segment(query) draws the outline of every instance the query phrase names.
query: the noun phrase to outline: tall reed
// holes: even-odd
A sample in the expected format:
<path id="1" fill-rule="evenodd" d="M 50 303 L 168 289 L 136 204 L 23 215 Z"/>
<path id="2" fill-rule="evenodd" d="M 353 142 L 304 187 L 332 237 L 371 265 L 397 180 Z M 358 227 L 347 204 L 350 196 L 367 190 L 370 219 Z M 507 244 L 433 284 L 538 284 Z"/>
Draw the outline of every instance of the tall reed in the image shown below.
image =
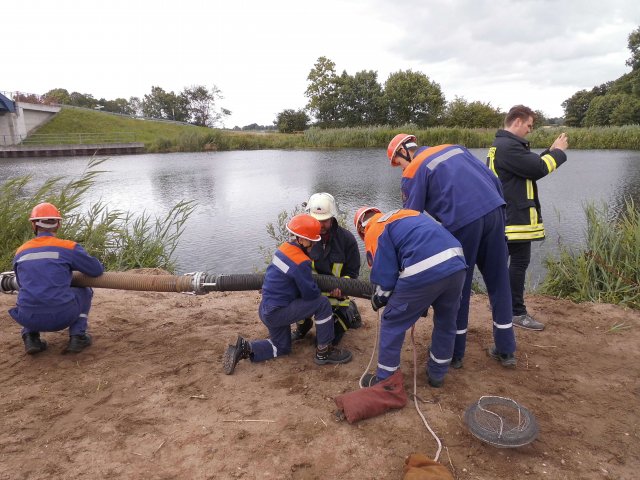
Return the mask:
<path id="1" fill-rule="evenodd" d="M 96 184 L 99 175 L 105 171 L 97 169 L 107 159 L 92 159 L 78 179 L 66 179 L 62 177 L 54 177 L 46 180 L 42 186 L 36 189 L 32 188 L 32 176 L 26 176 L 8 180 L 0 186 L 0 234 L 0 269 L 12 270 L 12 260 L 16 249 L 33 235 L 28 217 L 33 206 L 45 200 L 57 206 L 63 217 L 62 226 L 58 234 L 62 238 L 78 241 L 91 254 L 100 259 L 108 270 L 122 270 L 134 268 L 153 267 L 174 271 L 176 266 L 173 256 L 186 222 L 196 206 L 192 201 L 183 201 L 174 206 L 164 217 L 152 219 L 146 212 L 137 214 L 109 208 L 105 203 L 100 201 L 89 206 L 85 212 L 80 210 L 86 192 Z"/>
<path id="2" fill-rule="evenodd" d="M 590 301 L 617 304 L 640 310 L 640 214 L 632 200 L 627 200 L 623 210 L 615 216 L 610 208 L 603 207 L 597 208 L 593 205 L 584 206 L 587 221 L 586 232 L 586 246 L 576 252 L 565 246 L 561 246 L 559 259 L 546 258 L 547 275 L 541 287 L 541 293 L 567 298 L 577 302 Z"/>

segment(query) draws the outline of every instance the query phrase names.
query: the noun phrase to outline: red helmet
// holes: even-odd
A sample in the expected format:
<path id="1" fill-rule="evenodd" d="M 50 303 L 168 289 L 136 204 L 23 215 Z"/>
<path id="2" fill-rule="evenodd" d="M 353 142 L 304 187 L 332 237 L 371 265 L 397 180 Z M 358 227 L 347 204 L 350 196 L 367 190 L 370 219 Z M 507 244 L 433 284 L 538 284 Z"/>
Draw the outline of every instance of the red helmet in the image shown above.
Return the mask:
<path id="1" fill-rule="evenodd" d="M 358 209 L 354 217 L 354 224 L 358 233 L 360 237 L 364 240 L 364 228 L 366 225 L 368 220 L 363 222 L 363 219 L 367 213 L 371 212 L 375 214 L 376 213 L 382 213 L 378 208 L 374 207 L 367 206 L 363 206 Z"/>
<path id="2" fill-rule="evenodd" d="M 417 147 L 417 141 L 416 136 L 404 133 L 400 133 L 395 136 L 394 137 L 389 144 L 387 150 L 387 155 L 393 167 L 399 165 L 393 161 L 396 154 L 401 147 L 409 148 L 413 147 Z"/>
<path id="3" fill-rule="evenodd" d="M 291 218 L 291 219 L 286 226 L 287 230 L 294 235 L 312 241 L 319 241 L 321 238 L 320 234 L 321 228 L 320 222 L 309 214 L 298 214 Z"/>

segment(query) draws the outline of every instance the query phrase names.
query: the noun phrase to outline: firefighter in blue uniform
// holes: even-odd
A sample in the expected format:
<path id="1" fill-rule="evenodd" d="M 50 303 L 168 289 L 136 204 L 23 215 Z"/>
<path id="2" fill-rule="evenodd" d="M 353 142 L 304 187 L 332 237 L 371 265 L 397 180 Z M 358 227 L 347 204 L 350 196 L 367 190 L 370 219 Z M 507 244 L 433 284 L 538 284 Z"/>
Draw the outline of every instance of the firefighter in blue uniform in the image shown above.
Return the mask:
<path id="1" fill-rule="evenodd" d="M 91 336 L 87 333 L 88 319 L 93 293 L 91 288 L 71 287 L 72 269 L 93 277 L 101 275 L 104 269 L 99 260 L 89 255 L 82 246 L 75 242 L 57 238 L 56 233 L 60 226 L 62 218 L 57 208 L 49 203 L 41 203 L 33 208 L 30 219 L 35 237 L 19 247 L 13 261 L 13 268 L 20 287 L 16 304 L 9 312 L 13 319 L 22 326 L 22 336 L 27 354 L 35 354 L 47 349 L 47 342 L 40 338 L 40 332 L 59 331 L 69 327 L 69 343 L 64 351 L 76 353 L 91 345 Z"/>
<path id="2" fill-rule="evenodd" d="M 396 210 L 383 215 L 376 207 L 362 207 L 356 212 L 354 223 L 359 234 L 365 243 L 367 259 L 371 266 L 370 278 L 375 290 L 371 298 L 373 310 L 386 307 L 381 318 L 378 364 L 376 374 L 368 374 L 363 377 L 362 386 L 370 386 L 392 375 L 400 367 L 401 351 L 406 331 L 432 306 L 434 311 L 432 336 L 427 365 L 427 381 L 430 386 L 438 388 L 442 385 L 452 359 L 456 333 L 456 319 L 467 268 L 461 244 L 444 228 L 425 214 L 412 210 Z"/>
<path id="3" fill-rule="evenodd" d="M 464 147 L 457 145 L 442 145 L 434 147 L 418 147 L 415 136 L 402 133 L 395 136 L 388 146 L 387 154 L 392 166 L 400 166 L 403 171 L 401 185 L 404 208 L 425 211 L 456 237 L 462 246 L 468 268 L 457 318 L 457 332 L 452 367 L 461 369 L 465 352 L 471 290 L 474 266 L 478 266 L 486 285 L 492 308 L 494 345 L 489 348 L 488 354 L 506 367 L 512 368 L 516 366 L 515 352 L 516 346 L 511 313 L 511 298 L 507 260 L 507 247 L 504 231 L 504 202 L 500 183 L 496 176 Z"/>
<path id="4" fill-rule="evenodd" d="M 352 357 L 351 351 L 336 349 L 332 344 L 334 338 L 333 315 L 331 305 L 327 297 L 322 295 L 312 276 L 311 263 L 308 253 L 314 243 L 320 240 L 320 222 L 306 213 L 294 216 L 285 226 L 295 239 L 282 245 L 276 250 L 271 264 L 267 267 L 262 288 L 262 300 L 259 307 L 259 317 L 269 331 L 269 338 L 264 340 L 248 341 L 239 335 L 235 345 L 229 345 L 223 356 L 223 369 L 226 374 L 232 374 L 239 360 L 248 358 L 252 362 L 260 362 L 291 353 L 291 325 L 301 318 L 314 316 L 317 330 L 317 344 L 314 360 L 317 365 L 348 363 Z"/>
<path id="5" fill-rule="evenodd" d="M 321 228 L 321 240 L 314 244 L 309 254 L 312 261 L 312 268 L 315 273 L 343 278 L 358 279 L 361 263 L 357 241 L 352 233 L 339 225 L 337 219 L 338 211 L 334 197 L 330 193 L 322 192 L 313 194 L 306 203 L 306 212 L 320 222 Z M 333 342 L 334 346 L 338 344 L 347 330 L 351 328 L 359 328 L 361 324 L 361 318 L 355 303 L 343 294 L 338 287 L 330 292 L 326 293 L 330 301 L 334 315 L 334 326 L 335 336 Z M 292 339 L 297 340 L 303 338 L 313 325 L 311 317 L 298 322 L 292 333 Z"/>

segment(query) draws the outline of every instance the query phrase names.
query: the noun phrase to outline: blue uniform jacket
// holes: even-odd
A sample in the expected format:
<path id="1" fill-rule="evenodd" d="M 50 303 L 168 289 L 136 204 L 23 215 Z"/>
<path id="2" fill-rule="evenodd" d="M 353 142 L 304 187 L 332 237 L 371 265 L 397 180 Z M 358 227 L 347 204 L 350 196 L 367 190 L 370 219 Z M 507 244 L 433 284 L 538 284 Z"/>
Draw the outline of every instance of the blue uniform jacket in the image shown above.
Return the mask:
<path id="1" fill-rule="evenodd" d="M 40 312 L 55 311 L 70 302 L 75 301 L 75 297 L 71 289 L 72 271 L 76 270 L 93 277 L 101 275 L 105 269 L 99 260 L 89 255 L 82 246 L 73 241 L 60 239 L 47 232 L 40 232 L 37 237 L 23 244 L 17 251 L 13 261 L 13 266 L 20 289 L 18 293 L 17 306 L 23 309 L 36 309 Z"/>
<path id="2" fill-rule="evenodd" d="M 458 145 L 442 145 L 437 147 L 422 147 L 418 149 L 411 163 L 403 172 L 401 187 L 404 208 L 427 212 L 443 225 L 449 232 L 454 232 L 499 207 L 505 205 L 500 182 L 492 171 L 465 148 Z"/>
<path id="3" fill-rule="evenodd" d="M 311 260 L 299 245 L 293 241 L 282 244 L 276 251 L 271 264 L 267 267 L 262 288 L 263 302 L 265 306 L 282 307 L 289 305 L 293 300 L 300 298 L 311 301 L 322 294 L 312 275 Z"/>
<path id="4" fill-rule="evenodd" d="M 373 259 L 370 277 L 372 283 L 379 285 L 383 291 L 400 291 L 435 282 L 467 267 L 461 245 L 448 231 L 428 216 L 418 212 L 409 210 L 398 210 L 385 214 L 376 214 L 367 225 L 365 236 L 365 245 L 368 260 Z"/>

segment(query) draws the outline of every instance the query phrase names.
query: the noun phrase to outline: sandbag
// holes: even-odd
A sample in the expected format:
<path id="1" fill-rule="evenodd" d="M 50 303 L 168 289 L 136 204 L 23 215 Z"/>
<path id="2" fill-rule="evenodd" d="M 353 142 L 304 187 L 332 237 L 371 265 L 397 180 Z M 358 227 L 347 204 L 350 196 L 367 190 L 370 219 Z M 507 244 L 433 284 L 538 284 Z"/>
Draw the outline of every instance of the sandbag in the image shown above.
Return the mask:
<path id="1" fill-rule="evenodd" d="M 337 396 L 334 400 L 339 409 L 349 423 L 353 423 L 357 421 L 373 417 L 381 414 L 391 409 L 398 409 L 404 407 L 407 402 L 407 397 L 403 383 L 403 375 L 399 369 L 394 374 L 374 386 L 365 388 Z"/>
<path id="2" fill-rule="evenodd" d="M 401 480 L 454 480 L 453 476 L 447 468 L 441 464 L 429 458 L 422 454 L 414 453 L 405 459 L 405 465 L 403 468 L 404 474 Z"/>

